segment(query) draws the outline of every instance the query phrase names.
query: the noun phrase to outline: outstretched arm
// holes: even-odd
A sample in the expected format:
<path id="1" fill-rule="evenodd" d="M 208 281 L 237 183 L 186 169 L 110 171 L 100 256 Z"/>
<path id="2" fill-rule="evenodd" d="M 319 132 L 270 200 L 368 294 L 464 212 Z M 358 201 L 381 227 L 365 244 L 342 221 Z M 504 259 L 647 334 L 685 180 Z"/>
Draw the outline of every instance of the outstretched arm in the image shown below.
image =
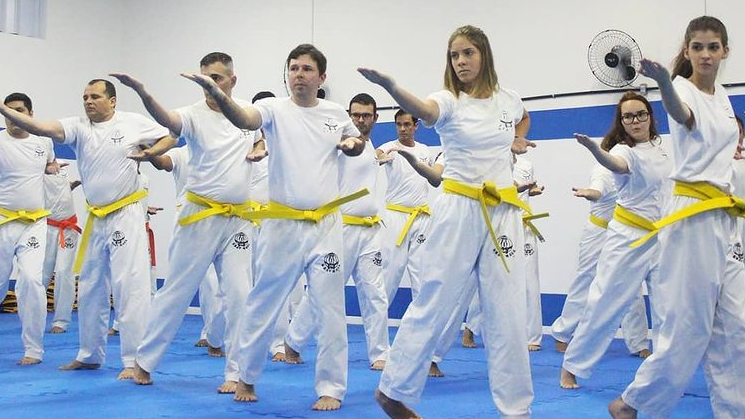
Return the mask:
<path id="1" fill-rule="evenodd" d="M 157 141 L 154 145 L 148 148 L 142 148 L 139 152 L 131 154 L 126 157 L 138 161 L 148 161 L 151 157 L 155 156 L 159 156 L 166 152 L 172 148 L 177 144 L 177 140 L 170 136 L 166 136 Z"/>
<path id="2" fill-rule="evenodd" d="M 50 138 L 58 142 L 64 142 L 65 138 L 65 134 L 62 124 L 58 121 L 53 120 L 49 121 L 39 121 L 26 114 L 17 111 L 4 104 L 0 104 L 0 114 L 12 121 L 13 123 L 29 133 L 36 135 Z"/>
<path id="3" fill-rule="evenodd" d="M 133 89 L 140 97 L 146 109 L 156 122 L 168 129 L 177 136 L 181 134 L 182 125 L 180 117 L 177 112 L 165 109 L 145 88 L 142 82 L 129 75 L 120 73 L 110 73 L 109 75 L 117 79 L 124 85 Z"/>
<path id="4" fill-rule="evenodd" d="M 695 122 L 695 118 L 689 107 L 681 101 L 673 86 L 668 70 L 660 64 L 644 58 L 640 62 L 641 66 L 640 73 L 657 81 L 663 104 L 668 114 L 677 122 L 684 125 L 690 130 L 693 126 Z"/>
<path id="5" fill-rule="evenodd" d="M 575 133 L 574 136 L 577 140 L 578 143 L 586 147 L 600 164 L 609 170 L 615 173 L 624 174 L 629 173 L 629 169 L 626 161 L 619 157 L 615 156 L 600 148 L 599 144 L 588 137 L 587 135 Z"/>
<path id="6" fill-rule="evenodd" d="M 376 70 L 367 68 L 358 68 L 358 72 L 369 81 L 382 87 L 388 92 L 399 105 L 413 116 L 423 120 L 425 124 L 429 126 L 433 125 L 439 117 L 439 107 L 436 102 L 430 99 L 422 100 L 397 85 L 393 78 Z"/>
<path id="7" fill-rule="evenodd" d="M 356 137 L 345 137 L 338 143 L 337 148 L 345 154 L 349 156 L 359 156 L 364 150 L 365 145 L 365 141 L 362 140 Z"/>
<path id="8" fill-rule="evenodd" d="M 246 157 L 246 160 L 253 162 L 259 162 L 264 158 L 268 156 L 268 151 L 265 144 L 265 139 L 262 139 L 254 143 L 253 148 Z"/>
<path id="9" fill-rule="evenodd" d="M 225 116 L 232 124 L 241 129 L 256 130 L 261 127 L 262 121 L 260 113 L 253 107 L 242 108 L 223 92 L 211 78 L 201 74 L 181 73 L 182 76 L 198 84 L 215 99 L 215 101 Z"/>
<path id="10" fill-rule="evenodd" d="M 437 163 L 431 166 L 430 166 L 418 159 L 413 154 L 406 150 L 402 149 L 396 149 L 395 151 L 405 159 L 412 167 L 415 171 L 423 177 L 434 187 L 438 187 L 442 181 L 442 174 L 444 170 L 444 166 Z"/>

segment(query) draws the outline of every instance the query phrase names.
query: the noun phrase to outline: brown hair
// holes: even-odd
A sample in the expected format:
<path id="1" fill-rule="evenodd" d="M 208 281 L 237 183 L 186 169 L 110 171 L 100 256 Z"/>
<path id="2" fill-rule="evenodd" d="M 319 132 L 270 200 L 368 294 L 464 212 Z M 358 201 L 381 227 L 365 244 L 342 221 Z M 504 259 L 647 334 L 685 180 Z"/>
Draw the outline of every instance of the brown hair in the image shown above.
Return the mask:
<path id="1" fill-rule="evenodd" d="M 461 36 L 465 38 L 477 48 L 481 55 L 481 67 L 473 88 L 472 92 L 466 92 L 478 96 L 485 95 L 489 96 L 498 91 L 499 88 L 497 75 L 495 69 L 492 51 L 487 37 L 481 29 L 470 25 L 457 28 L 452 34 L 448 42 L 448 49 L 446 52 L 446 68 L 444 78 L 444 87 L 457 97 L 461 91 L 465 91 L 463 85 L 458 78 L 450 56 L 450 48 L 457 37 Z"/>
<path id="2" fill-rule="evenodd" d="M 695 32 L 704 31 L 711 31 L 719 35 L 724 48 L 728 48 L 728 37 L 725 25 L 717 18 L 710 16 L 701 16 L 690 21 L 686 29 L 684 40 L 682 47 L 675 59 L 673 65 L 673 70 L 671 76 L 672 79 L 679 75 L 685 78 L 690 78 L 694 72 L 690 60 L 685 57 L 685 52 Z"/>
<path id="3" fill-rule="evenodd" d="M 642 102 L 649 114 L 649 119 L 650 123 L 649 130 L 650 140 L 659 137 L 656 126 L 656 122 L 651 104 L 645 97 L 635 92 L 629 91 L 624 94 L 619 101 L 616 107 L 614 121 L 610 129 L 601 142 L 601 148 L 606 151 L 610 151 L 616 144 L 624 144 L 630 147 L 634 147 L 636 143 L 627 133 L 622 122 L 621 107 L 623 103 L 634 100 Z"/>

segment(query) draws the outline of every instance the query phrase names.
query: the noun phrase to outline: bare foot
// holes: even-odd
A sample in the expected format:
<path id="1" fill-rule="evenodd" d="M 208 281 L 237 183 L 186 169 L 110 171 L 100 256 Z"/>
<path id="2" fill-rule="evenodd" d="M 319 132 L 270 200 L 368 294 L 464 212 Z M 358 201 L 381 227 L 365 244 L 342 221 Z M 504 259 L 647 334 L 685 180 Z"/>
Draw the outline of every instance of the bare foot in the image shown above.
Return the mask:
<path id="1" fill-rule="evenodd" d="M 419 415 L 404 404 L 388 397 L 376 388 L 375 395 L 376 400 L 385 413 L 392 419 L 422 419 Z"/>
<path id="2" fill-rule="evenodd" d="M 221 348 L 222 347 L 213 347 L 208 344 L 207 347 L 207 352 L 210 357 L 224 357 L 225 355 Z"/>
<path id="3" fill-rule="evenodd" d="M 562 342 L 558 340 L 555 340 L 555 347 L 558 353 L 565 353 L 568 346 L 568 343 Z"/>
<path id="4" fill-rule="evenodd" d="M 236 389 L 239 382 L 235 381 L 226 380 L 219 388 L 218 386 L 217 392 L 221 394 L 231 394 L 236 393 Z"/>
<path id="5" fill-rule="evenodd" d="M 208 345 L 208 343 L 206 339 L 200 339 L 193 345 L 196 347 L 207 347 Z"/>
<path id="6" fill-rule="evenodd" d="M 117 378 L 117 380 L 133 380 L 134 378 L 134 368 L 132 367 L 125 367 L 119 374 Z"/>
<path id="7" fill-rule="evenodd" d="M 561 388 L 568 389 L 577 389 L 580 387 L 577 383 L 575 375 L 568 371 L 562 367 L 560 375 L 560 384 Z"/>
<path id="8" fill-rule="evenodd" d="M 541 345 L 529 344 L 528 347 L 528 351 L 540 351 L 541 349 Z"/>
<path id="9" fill-rule="evenodd" d="M 637 419 L 637 411 L 633 408 L 624 402 L 621 397 L 618 397 L 609 404 L 608 410 L 612 417 L 616 419 Z"/>
<path id="10" fill-rule="evenodd" d="M 648 349 L 644 349 L 640 351 L 636 354 L 641 358 L 644 359 L 648 358 L 651 354 L 650 350 Z"/>
<path id="11" fill-rule="evenodd" d="M 117 329 L 111 328 L 110 328 L 108 332 L 108 336 L 114 336 L 119 335 L 119 331 Z"/>
<path id="12" fill-rule="evenodd" d="M 100 364 L 88 363 L 83 363 L 76 360 L 73 360 L 71 363 L 63 365 L 58 368 L 61 370 L 92 370 L 100 368 Z"/>
<path id="13" fill-rule="evenodd" d="M 436 362 L 431 362 L 430 368 L 428 374 L 429 377 L 433 377 L 437 378 L 444 377 L 444 373 L 440 370 Z"/>
<path id="14" fill-rule="evenodd" d="M 133 380 L 135 384 L 142 385 L 151 385 L 153 382 L 151 378 L 151 374 L 140 366 L 135 361 L 134 369 L 134 373 Z"/>
<path id="15" fill-rule="evenodd" d="M 42 363 L 41 359 L 25 356 L 22 359 L 17 362 L 17 365 L 33 365 Z"/>
<path id="16" fill-rule="evenodd" d="M 339 410 L 341 406 L 341 401 L 337 399 L 327 396 L 321 396 L 312 406 L 312 410 L 321 411 L 326 411 Z"/>
<path id="17" fill-rule="evenodd" d="M 286 361 L 286 357 L 284 353 L 280 352 L 275 352 L 277 353 L 274 353 L 271 359 L 272 362 L 284 362 Z"/>
<path id="18" fill-rule="evenodd" d="M 50 331 L 50 333 L 55 334 L 66 333 L 66 329 L 63 328 L 59 326 L 53 326 Z"/>
<path id="19" fill-rule="evenodd" d="M 285 350 L 285 362 L 289 364 L 302 364 L 303 362 L 299 352 L 296 351 L 292 348 L 285 342 L 284 344 Z"/>
<path id="20" fill-rule="evenodd" d="M 474 334 L 467 326 L 464 330 L 462 338 L 462 346 L 468 348 L 475 348 L 478 346 L 477 345 L 474 339 Z"/>
<path id="21" fill-rule="evenodd" d="M 254 385 L 247 384 L 240 380 L 239 380 L 236 387 L 235 394 L 233 400 L 241 402 L 257 402 L 258 398 L 255 393 Z"/>
<path id="22" fill-rule="evenodd" d="M 378 360 L 374 362 L 370 367 L 371 370 L 381 371 L 385 368 L 386 362 L 385 360 Z"/>

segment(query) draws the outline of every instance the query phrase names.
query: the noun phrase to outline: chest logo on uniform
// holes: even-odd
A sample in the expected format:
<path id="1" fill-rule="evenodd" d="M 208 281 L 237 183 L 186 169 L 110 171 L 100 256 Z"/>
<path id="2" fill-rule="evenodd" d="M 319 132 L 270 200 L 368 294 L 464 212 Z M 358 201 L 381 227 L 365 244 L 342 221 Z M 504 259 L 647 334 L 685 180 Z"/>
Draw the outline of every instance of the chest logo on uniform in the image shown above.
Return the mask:
<path id="1" fill-rule="evenodd" d="M 26 243 L 27 247 L 31 249 L 36 249 L 40 247 L 40 245 L 38 239 L 34 236 L 30 236 L 32 237 L 29 237 Z"/>
<path id="2" fill-rule="evenodd" d="M 112 144 L 117 145 L 121 144 L 123 139 L 124 139 L 124 136 L 119 130 L 115 130 L 110 139 L 112 143 Z"/>
<path id="3" fill-rule="evenodd" d="M 515 254 L 514 243 L 507 235 L 502 235 L 497 238 L 497 241 L 504 254 L 505 257 L 511 257 Z M 493 253 L 498 255 L 497 249 L 493 247 Z"/>
<path id="4" fill-rule="evenodd" d="M 75 241 L 70 237 L 66 237 L 64 243 L 64 247 L 68 249 L 71 249 L 75 247 Z"/>
<path id="5" fill-rule="evenodd" d="M 329 133 L 333 133 L 337 131 L 338 129 L 338 125 L 335 121 L 330 118 L 326 118 L 325 122 L 324 123 L 325 131 Z"/>
<path id="6" fill-rule="evenodd" d="M 113 246 L 120 247 L 126 244 L 127 240 L 124 233 L 122 231 L 116 230 L 112 235 L 112 240 L 111 242 Z"/>
<path id="7" fill-rule="evenodd" d="M 334 273 L 340 271 L 340 262 L 339 257 L 334 253 L 332 252 L 327 254 L 323 257 L 322 264 L 321 264 L 324 271 Z"/>
<path id="8" fill-rule="evenodd" d="M 240 133 L 241 140 L 249 140 L 251 131 L 247 129 L 241 129 L 241 135 Z"/>
<path id="9" fill-rule="evenodd" d="M 426 240 L 426 236 L 423 234 L 419 234 L 416 239 L 416 242 L 419 244 L 421 244 L 425 242 Z"/>
<path id="10" fill-rule="evenodd" d="M 524 248 L 524 252 L 525 256 L 530 256 L 534 254 L 535 253 L 535 249 L 533 247 L 530 243 L 525 243 Z"/>
<path id="11" fill-rule="evenodd" d="M 249 249 L 250 245 L 250 242 L 247 235 L 246 234 L 242 232 L 237 232 L 233 237 L 233 241 L 232 245 L 237 249 L 244 250 Z"/>
<path id="12" fill-rule="evenodd" d="M 508 114 L 506 111 L 502 111 L 502 113 L 498 126 L 498 131 L 502 132 L 504 131 L 508 131 L 512 129 L 513 129 L 514 122 L 510 119 Z"/>
<path id="13" fill-rule="evenodd" d="M 736 243 L 733 247 L 733 253 L 732 257 L 737 261 L 742 262 L 745 258 L 743 253 L 743 249 L 741 243 Z"/>
<path id="14" fill-rule="evenodd" d="M 36 156 L 39 157 L 43 157 L 46 153 L 46 152 L 42 147 L 38 146 L 34 151 Z"/>
<path id="15" fill-rule="evenodd" d="M 382 253 L 380 252 L 376 252 L 373 256 L 373 264 L 376 266 L 382 266 Z"/>

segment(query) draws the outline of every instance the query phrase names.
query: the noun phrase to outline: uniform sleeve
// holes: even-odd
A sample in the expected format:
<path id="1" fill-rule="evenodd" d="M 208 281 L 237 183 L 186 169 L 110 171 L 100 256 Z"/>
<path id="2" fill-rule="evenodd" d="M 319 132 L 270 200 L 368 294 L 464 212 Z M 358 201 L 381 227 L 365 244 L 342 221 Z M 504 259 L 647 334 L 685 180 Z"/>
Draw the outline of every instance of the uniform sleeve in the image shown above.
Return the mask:
<path id="1" fill-rule="evenodd" d="M 511 106 L 510 113 L 513 117 L 513 121 L 515 125 L 522 121 L 525 112 L 525 108 L 522 100 L 520 96 L 514 91 L 507 89 L 503 89 L 506 94 L 510 96 L 511 102 Z"/>
<path id="2" fill-rule="evenodd" d="M 181 169 L 180 168 L 183 163 L 183 157 L 184 153 L 182 153 L 181 149 L 187 146 L 181 147 L 175 147 L 167 151 L 164 155 L 170 157 L 173 170 Z"/>
<path id="3" fill-rule="evenodd" d="M 342 111 L 344 115 L 341 117 L 342 131 L 342 138 L 353 137 L 358 137 L 361 135 L 359 131 L 353 123 L 349 116 L 346 112 Z"/>
<path id="4" fill-rule="evenodd" d="M 432 100 L 439 106 L 439 114 L 438 118 L 435 122 L 434 126 L 436 129 L 447 123 L 450 119 L 454 111 L 456 103 L 456 99 L 450 91 L 442 90 L 443 91 L 436 92 L 427 97 Z M 432 127 L 425 124 L 422 124 L 430 129 Z"/>
<path id="5" fill-rule="evenodd" d="M 691 89 L 692 86 L 689 81 L 679 77 L 674 80 L 673 85 L 676 92 L 682 103 L 688 106 L 695 118 L 697 121 L 699 112 L 698 106 L 698 102 L 694 93 Z"/>
<path id="6" fill-rule="evenodd" d="M 611 155 L 618 157 L 624 160 L 627 165 L 629 170 L 629 174 L 637 173 L 638 169 L 638 159 L 636 158 L 636 154 L 631 147 L 620 144 L 614 147 L 610 152 Z"/>
<path id="7" fill-rule="evenodd" d="M 45 139 L 45 143 L 48 153 L 47 163 L 50 163 L 54 161 L 56 157 L 53 144 L 51 139 Z"/>
<path id="8" fill-rule="evenodd" d="M 193 114 L 190 107 L 185 107 L 174 110 L 179 116 L 181 120 L 182 129 L 181 130 L 180 136 L 186 139 L 186 141 L 190 141 L 194 136 L 194 127 L 193 120 L 194 122 Z"/>
<path id="9" fill-rule="evenodd" d="M 262 123 L 261 128 L 268 129 L 273 125 L 274 121 L 274 107 L 277 102 L 277 98 L 266 98 L 256 102 L 252 105 L 259 113 L 261 117 Z"/>
<path id="10" fill-rule="evenodd" d="M 591 174 L 590 181 L 589 189 L 593 189 L 599 191 L 601 194 L 601 196 L 605 196 L 609 193 L 615 190 L 615 184 L 611 172 L 602 166 L 597 164 L 593 169 Z"/>
<path id="11" fill-rule="evenodd" d="M 63 128 L 65 136 L 64 144 L 72 145 L 74 146 L 77 141 L 80 134 L 81 123 L 81 119 L 77 117 L 71 117 L 59 120 Z"/>

